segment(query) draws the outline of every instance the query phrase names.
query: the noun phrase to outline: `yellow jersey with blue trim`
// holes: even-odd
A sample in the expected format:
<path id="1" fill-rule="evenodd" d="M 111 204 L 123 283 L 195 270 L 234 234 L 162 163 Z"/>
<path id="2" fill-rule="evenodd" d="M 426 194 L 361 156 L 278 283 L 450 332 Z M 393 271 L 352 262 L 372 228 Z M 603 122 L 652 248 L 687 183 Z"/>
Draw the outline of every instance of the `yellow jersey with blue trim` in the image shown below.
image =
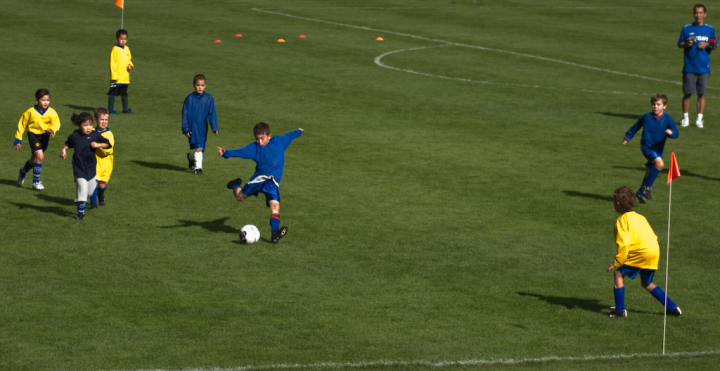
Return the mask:
<path id="1" fill-rule="evenodd" d="M 26 130 L 31 133 L 38 135 L 44 134 L 48 129 L 52 130 L 56 135 L 59 130 L 61 125 L 58 115 L 55 110 L 49 107 L 44 111 L 40 111 L 37 106 L 34 106 L 24 112 L 19 121 L 15 137 L 17 141 L 21 141 L 23 135 Z"/>
<path id="2" fill-rule="evenodd" d="M 115 146 L 114 136 L 112 132 L 107 128 L 104 130 L 99 132 L 103 137 L 109 140 L 111 147 L 106 149 L 104 148 L 97 148 L 95 151 L 97 158 L 104 158 L 113 155 L 114 146 Z"/>
<path id="3" fill-rule="evenodd" d="M 632 211 L 622 214 L 616 221 L 614 231 L 615 238 L 618 248 L 614 264 L 615 268 L 625 265 L 643 269 L 648 269 L 657 270 L 660 252 L 657 237 L 645 217 Z"/>
<path id="4" fill-rule="evenodd" d="M 110 76 L 111 84 L 130 84 L 129 72 L 127 68 L 128 64 L 134 68 L 134 65 L 131 60 L 132 58 L 131 53 L 128 46 L 120 47 L 119 45 L 115 45 L 112 49 L 110 57 Z"/>

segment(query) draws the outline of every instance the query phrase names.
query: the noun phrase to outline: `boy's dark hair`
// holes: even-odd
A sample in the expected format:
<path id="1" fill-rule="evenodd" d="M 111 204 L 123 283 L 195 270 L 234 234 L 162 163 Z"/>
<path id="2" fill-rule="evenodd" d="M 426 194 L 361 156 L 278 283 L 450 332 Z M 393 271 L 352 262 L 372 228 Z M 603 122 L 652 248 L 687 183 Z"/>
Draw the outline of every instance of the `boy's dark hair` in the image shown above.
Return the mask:
<path id="1" fill-rule="evenodd" d="M 653 104 L 656 102 L 661 100 L 662 101 L 664 106 L 667 105 L 668 99 L 666 95 L 662 93 L 655 93 L 651 98 L 651 104 Z"/>
<path id="2" fill-rule="evenodd" d="M 693 7 L 693 11 L 695 11 L 695 9 L 702 7 L 703 9 L 703 13 L 706 13 L 706 7 L 702 4 L 697 4 Z"/>
<path id="3" fill-rule="evenodd" d="M 98 107 L 94 112 L 94 116 L 96 119 L 99 118 L 100 115 L 109 115 L 109 113 L 108 109 L 103 107 Z"/>
<path id="4" fill-rule="evenodd" d="M 83 112 L 79 115 L 75 113 L 72 114 L 71 119 L 72 123 L 76 126 L 79 127 L 85 122 L 90 121 L 92 124 L 93 118 L 91 114 L 86 112 Z"/>
<path id="5" fill-rule="evenodd" d="M 193 85 L 194 85 L 199 81 L 206 81 L 206 77 L 202 74 L 198 74 L 194 76 L 193 81 Z"/>
<path id="6" fill-rule="evenodd" d="M 270 135 L 271 131 L 269 125 L 263 122 L 260 122 L 254 126 L 253 132 L 255 136 L 262 134 Z"/>
<path id="7" fill-rule="evenodd" d="M 127 31 L 123 29 L 118 29 L 120 30 L 116 31 L 116 39 L 117 39 L 122 35 L 128 36 L 128 32 Z"/>
<path id="8" fill-rule="evenodd" d="M 624 211 L 633 211 L 635 204 L 635 194 L 628 186 L 624 186 L 615 190 L 613 193 L 614 202 L 618 203 L 620 208 Z"/>
<path id="9" fill-rule="evenodd" d="M 35 94 L 36 100 L 38 100 L 42 98 L 43 96 L 48 95 L 49 97 L 50 93 L 49 90 L 45 89 L 38 89 Z"/>

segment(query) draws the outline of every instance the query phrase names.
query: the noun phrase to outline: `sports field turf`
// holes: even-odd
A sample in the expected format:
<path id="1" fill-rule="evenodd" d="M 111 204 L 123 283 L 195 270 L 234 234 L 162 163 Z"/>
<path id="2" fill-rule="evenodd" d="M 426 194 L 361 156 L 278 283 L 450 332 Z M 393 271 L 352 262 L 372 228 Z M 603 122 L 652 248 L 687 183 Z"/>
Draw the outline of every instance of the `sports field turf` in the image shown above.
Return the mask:
<path id="1" fill-rule="evenodd" d="M 658 354 L 662 351 L 663 309 L 636 281 L 627 281 L 628 319 L 607 319 L 608 307 L 613 305 L 612 276 L 604 270 L 614 257 L 612 190 L 623 185 L 638 188 L 644 171 L 638 137 L 625 147 L 620 144 L 626 130 L 650 107 L 649 96 L 660 91 L 671 96 L 667 112 L 680 121 L 682 51 L 675 46 L 681 27 L 692 21 L 692 4 L 669 1 L 515 1 L 503 3 L 483 0 L 251 1 L 126 0 L 125 23 L 136 69 L 131 72 L 130 105 L 137 114 L 112 116 L 109 127 L 115 133 L 115 170 L 107 188 L 107 205 L 76 221 L 71 161 L 57 156 L 71 130 L 70 114 L 107 105 L 108 59 L 121 14 L 111 1 L 0 1 L 0 135 L 6 145 L 0 147 L 0 370 L 212 369 L 259 365 L 308 365 L 299 369 L 354 369 L 364 362 L 391 361 L 363 366 L 374 370 L 437 369 L 417 361 L 528 360 L 520 363 L 449 365 L 450 369 L 654 370 L 713 369 L 720 361 L 720 267 L 718 233 L 720 170 L 720 89 L 708 89 L 705 128 L 682 128 L 680 138 L 667 141 L 666 158 L 675 151 L 683 176 L 674 182 L 669 293 L 685 314 L 667 321 L 667 351 L 676 356 L 617 358 L 618 354 Z M 281 215 L 290 232 L 277 244 L 269 243 L 269 212 L 262 197 L 238 204 L 225 187 L 228 180 L 253 174 L 253 162 L 218 158 L 214 147 L 240 148 L 253 140 L 252 126 L 267 121 L 277 136 L 302 126 L 306 132 L 288 148 L 282 187 Z M 42 172 L 43 192 L 16 186 L 17 169 L 28 159 L 27 136 L 19 154 L 11 146 L 19 116 L 32 105 L 36 89 L 49 88 L 63 127 L 50 144 Z M 203 177 L 187 171 L 187 141 L 180 131 L 181 106 L 196 73 L 204 73 L 218 109 L 220 135 L 209 138 Z M 663 254 L 655 282 L 665 288 L 668 194 L 664 171 L 653 188 L 653 200 L 637 209 L 654 226 Z M 263 238 L 257 245 L 241 245 L 236 231 L 245 224 L 258 225 Z M 710 7 L 707 22 L 713 26 L 720 12 Z M 548 356 L 590 358 L 543 360 Z"/>

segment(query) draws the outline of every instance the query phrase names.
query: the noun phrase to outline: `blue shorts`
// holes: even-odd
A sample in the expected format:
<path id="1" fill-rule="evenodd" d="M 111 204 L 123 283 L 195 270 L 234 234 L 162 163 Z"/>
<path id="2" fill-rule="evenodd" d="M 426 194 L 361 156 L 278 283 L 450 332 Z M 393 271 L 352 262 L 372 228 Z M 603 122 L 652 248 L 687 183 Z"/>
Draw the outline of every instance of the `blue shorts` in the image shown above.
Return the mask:
<path id="1" fill-rule="evenodd" d="M 663 153 L 661 152 L 657 152 L 645 147 L 641 147 L 641 149 L 643 156 L 649 161 L 644 165 L 648 168 L 649 168 L 655 165 L 653 165 L 653 161 L 657 158 L 662 158 Z"/>
<path id="2" fill-rule="evenodd" d="M 647 269 L 643 269 L 631 266 L 623 265 L 617 269 L 623 274 L 633 280 L 639 273 L 643 282 L 648 283 L 652 283 L 653 278 L 656 270 Z"/>
<path id="3" fill-rule="evenodd" d="M 241 192 L 247 196 L 256 196 L 260 193 L 264 194 L 266 199 L 266 206 L 270 208 L 269 201 L 275 201 L 280 202 L 280 196 L 278 187 L 272 179 L 270 179 L 263 182 L 255 183 L 248 183 L 242 188 Z"/>
<path id="4" fill-rule="evenodd" d="M 202 148 L 203 149 L 202 152 L 206 151 L 205 150 L 205 143 L 203 142 L 201 143 L 190 143 L 190 149 Z"/>

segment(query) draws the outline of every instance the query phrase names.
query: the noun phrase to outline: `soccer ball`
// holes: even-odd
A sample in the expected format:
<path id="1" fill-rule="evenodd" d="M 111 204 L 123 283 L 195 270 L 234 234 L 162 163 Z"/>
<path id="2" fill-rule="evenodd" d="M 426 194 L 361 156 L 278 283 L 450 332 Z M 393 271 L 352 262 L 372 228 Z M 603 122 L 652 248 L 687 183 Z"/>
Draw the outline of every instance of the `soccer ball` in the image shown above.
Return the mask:
<path id="1" fill-rule="evenodd" d="M 253 244 L 257 242 L 260 238 L 260 233 L 257 227 L 253 225 L 246 225 L 240 229 L 239 237 L 241 241 L 247 244 Z"/>

